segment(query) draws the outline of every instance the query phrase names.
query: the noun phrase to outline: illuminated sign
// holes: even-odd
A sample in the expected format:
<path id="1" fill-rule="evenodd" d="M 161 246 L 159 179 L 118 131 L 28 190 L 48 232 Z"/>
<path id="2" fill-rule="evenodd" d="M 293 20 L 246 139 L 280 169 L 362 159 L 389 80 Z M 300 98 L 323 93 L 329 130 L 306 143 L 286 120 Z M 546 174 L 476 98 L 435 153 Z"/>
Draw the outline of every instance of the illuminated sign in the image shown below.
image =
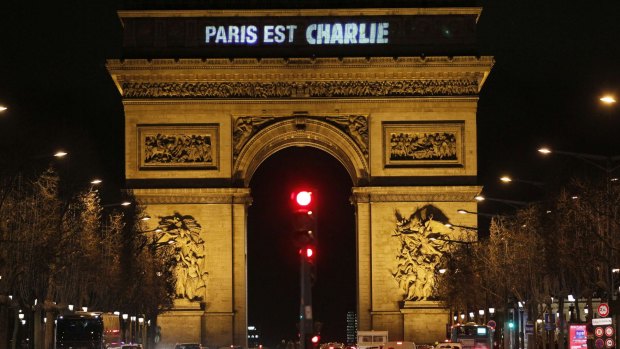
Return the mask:
<path id="1" fill-rule="evenodd" d="M 569 349 L 587 349 L 587 334 L 586 325 L 582 324 L 571 324 L 569 328 L 569 338 L 570 342 L 569 345 Z"/>
<path id="2" fill-rule="evenodd" d="M 337 23 L 310 23 L 303 31 L 305 35 L 305 44 L 316 45 L 341 45 L 364 44 L 388 44 L 389 22 L 367 23 Z M 205 44 L 247 44 L 251 45 L 259 43 L 268 44 L 295 43 L 295 36 L 298 26 L 293 24 L 285 25 L 266 25 L 262 26 L 250 25 L 206 25 L 205 30 Z"/>
<path id="3" fill-rule="evenodd" d="M 152 17 L 135 13 L 121 14 L 124 26 L 123 37 L 123 46 L 127 57 L 155 56 L 170 57 L 238 57 L 368 56 L 439 55 L 466 54 L 475 52 L 476 37 L 475 32 L 477 13 L 465 11 L 457 14 L 431 14 L 399 15 L 396 11 L 380 15 L 346 14 L 341 10 L 337 16 L 300 15 L 296 11 L 289 15 L 269 16 L 230 16 L 208 15 L 200 16 L 201 12 L 189 12 L 188 16 Z"/>

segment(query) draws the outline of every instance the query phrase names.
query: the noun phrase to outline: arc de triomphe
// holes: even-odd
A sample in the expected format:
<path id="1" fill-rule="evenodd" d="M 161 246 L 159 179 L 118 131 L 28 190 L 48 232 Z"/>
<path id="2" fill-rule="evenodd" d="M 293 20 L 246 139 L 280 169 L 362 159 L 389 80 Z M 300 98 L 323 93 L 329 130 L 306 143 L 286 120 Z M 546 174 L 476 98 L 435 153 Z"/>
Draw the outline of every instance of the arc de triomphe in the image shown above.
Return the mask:
<path id="1" fill-rule="evenodd" d="M 187 245 L 180 259 L 175 309 L 157 319 L 165 341 L 200 341 L 213 347 L 247 344 L 246 215 L 251 199 L 249 183 L 260 163 L 281 149 L 300 145 L 318 148 L 340 161 L 353 181 L 352 200 L 356 210 L 358 330 L 388 329 L 391 338 L 426 343 L 444 337 L 448 313 L 441 303 L 432 301 L 437 268 L 447 245 L 429 235 L 458 239 L 471 237 L 471 232 L 448 228 L 442 223 L 476 227 L 476 216 L 456 215 L 459 208 L 476 211 L 477 184 L 476 111 L 479 92 L 494 63 L 491 57 L 475 56 L 475 25 L 482 9 L 474 7 L 435 7 L 420 8 L 295 10 L 119 10 L 123 25 L 124 59 L 108 60 L 107 67 L 123 98 L 125 113 L 125 157 L 127 182 L 151 217 L 184 223 L 172 234 Z M 153 230 L 159 221 L 152 219 Z"/>

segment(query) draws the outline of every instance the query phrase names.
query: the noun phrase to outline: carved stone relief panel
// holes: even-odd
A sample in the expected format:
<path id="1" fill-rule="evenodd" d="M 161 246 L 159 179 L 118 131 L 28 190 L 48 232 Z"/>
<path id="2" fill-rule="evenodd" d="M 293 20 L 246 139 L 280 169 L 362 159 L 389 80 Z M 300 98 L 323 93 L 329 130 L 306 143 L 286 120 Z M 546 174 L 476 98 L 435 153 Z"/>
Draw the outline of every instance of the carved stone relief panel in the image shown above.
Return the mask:
<path id="1" fill-rule="evenodd" d="M 463 166 L 464 156 L 463 142 L 464 132 L 464 122 L 449 122 L 435 121 L 431 123 L 425 122 L 397 122 L 383 123 L 384 167 L 409 167 L 422 166 L 426 167 L 445 166 Z"/>
<path id="2" fill-rule="evenodd" d="M 183 215 L 175 211 L 172 215 L 159 217 L 158 227 L 155 229 L 156 239 L 156 246 L 162 246 L 169 245 L 174 250 L 171 263 L 171 267 L 175 278 L 175 294 L 177 298 L 200 301 L 204 300 L 204 296 L 208 274 L 205 264 L 205 242 L 200 236 L 202 227 L 193 216 L 187 215 Z"/>
<path id="3" fill-rule="evenodd" d="M 396 226 L 392 233 L 392 237 L 398 240 L 399 247 L 391 274 L 397 283 L 405 301 L 416 300 L 434 300 L 436 295 L 438 270 L 447 263 L 448 254 L 456 247 L 476 241 L 475 230 L 445 226 L 450 221 L 439 208 L 429 204 L 419 208 L 406 218 L 397 209 L 395 212 Z"/>
<path id="4" fill-rule="evenodd" d="M 213 169 L 218 169 L 218 155 L 219 129 L 218 125 L 209 124 L 191 125 L 137 125 L 138 138 L 139 165 L 141 170 L 156 169 L 194 169 L 198 168 Z"/>

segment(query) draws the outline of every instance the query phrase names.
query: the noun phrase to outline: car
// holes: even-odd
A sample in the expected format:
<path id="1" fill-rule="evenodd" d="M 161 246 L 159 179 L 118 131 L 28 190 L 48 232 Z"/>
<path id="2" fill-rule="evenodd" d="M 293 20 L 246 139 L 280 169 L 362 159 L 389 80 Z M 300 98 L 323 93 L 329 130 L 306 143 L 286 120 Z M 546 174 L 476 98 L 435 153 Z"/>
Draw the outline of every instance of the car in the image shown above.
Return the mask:
<path id="1" fill-rule="evenodd" d="M 143 349 L 143 348 L 142 344 L 125 344 L 121 345 L 120 349 Z"/>
<path id="2" fill-rule="evenodd" d="M 175 349 L 203 349 L 202 345 L 198 343 L 178 343 L 175 345 Z"/>
<path id="3" fill-rule="evenodd" d="M 462 344 L 457 342 L 442 342 L 435 346 L 435 349 L 463 349 L 462 346 Z"/>
<path id="4" fill-rule="evenodd" d="M 408 341 L 390 341 L 392 342 L 387 342 L 384 346 L 383 344 L 383 349 L 416 349 L 416 346 L 414 342 Z"/>

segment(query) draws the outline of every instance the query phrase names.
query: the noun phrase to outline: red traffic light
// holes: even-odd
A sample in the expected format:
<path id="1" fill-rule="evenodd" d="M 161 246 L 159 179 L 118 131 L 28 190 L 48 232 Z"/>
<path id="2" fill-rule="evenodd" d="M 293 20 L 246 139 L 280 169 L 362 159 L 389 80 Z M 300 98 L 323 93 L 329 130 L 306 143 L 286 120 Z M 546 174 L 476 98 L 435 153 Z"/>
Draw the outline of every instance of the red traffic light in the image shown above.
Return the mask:
<path id="1" fill-rule="evenodd" d="M 316 247 L 312 245 L 307 245 L 299 250 L 299 254 L 309 263 L 313 265 L 316 258 Z"/>
<path id="2" fill-rule="evenodd" d="M 311 261 L 314 260 L 316 252 L 314 246 L 307 246 L 299 250 L 299 254 L 304 256 L 307 260 Z"/>
<path id="3" fill-rule="evenodd" d="M 301 206 L 308 206 L 312 201 L 312 192 L 306 191 L 301 191 L 297 193 L 295 198 L 297 203 Z"/>

